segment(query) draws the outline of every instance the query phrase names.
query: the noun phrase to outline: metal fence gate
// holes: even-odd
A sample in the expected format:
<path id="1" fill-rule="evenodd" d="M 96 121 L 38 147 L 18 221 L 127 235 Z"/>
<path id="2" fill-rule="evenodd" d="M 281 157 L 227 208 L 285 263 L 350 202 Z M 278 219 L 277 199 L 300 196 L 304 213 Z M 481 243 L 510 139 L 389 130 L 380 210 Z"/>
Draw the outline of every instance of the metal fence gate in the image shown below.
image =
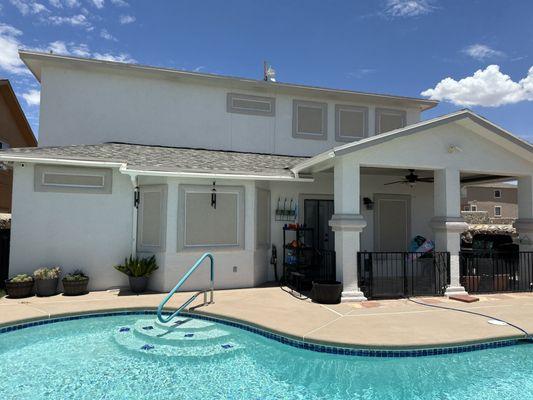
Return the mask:
<path id="1" fill-rule="evenodd" d="M 10 229 L 0 229 L 0 287 L 4 287 L 5 281 L 8 277 L 9 260 L 10 240 Z"/>
<path id="2" fill-rule="evenodd" d="M 417 253 L 413 252 L 358 252 L 358 272 L 359 286 L 366 298 L 392 298 L 429 295 L 443 295 L 450 280 L 450 258 L 448 252 Z"/>

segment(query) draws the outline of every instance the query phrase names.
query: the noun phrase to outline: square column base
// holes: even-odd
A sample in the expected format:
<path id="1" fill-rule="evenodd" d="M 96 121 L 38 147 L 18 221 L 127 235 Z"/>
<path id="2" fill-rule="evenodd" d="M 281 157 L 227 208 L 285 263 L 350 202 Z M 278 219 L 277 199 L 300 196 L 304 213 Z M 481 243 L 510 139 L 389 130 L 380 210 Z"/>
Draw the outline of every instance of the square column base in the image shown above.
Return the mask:
<path id="1" fill-rule="evenodd" d="M 360 302 L 365 301 L 368 299 L 364 296 L 363 292 L 357 291 L 343 291 L 341 295 L 341 301 L 342 303 L 349 302 Z"/>
<path id="2" fill-rule="evenodd" d="M 460 295 L 468 295 L 468 294 L 463 286 L 450 286 L 448 287 L 447 287 L 445 292 L 444 294 L 445 296 Z"/>

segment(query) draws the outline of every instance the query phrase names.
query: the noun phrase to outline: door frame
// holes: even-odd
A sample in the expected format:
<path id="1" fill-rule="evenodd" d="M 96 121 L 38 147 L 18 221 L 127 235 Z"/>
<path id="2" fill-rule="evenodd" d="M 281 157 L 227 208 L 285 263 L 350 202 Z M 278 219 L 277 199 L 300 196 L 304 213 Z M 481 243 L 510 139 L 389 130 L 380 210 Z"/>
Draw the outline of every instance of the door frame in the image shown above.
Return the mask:
<path id="1" fill-rule="evenodd" d="M 403 194 L 395 194 L 375 193 L 373 197 L 374 197 L 374 247 L 373 245 L 375 251 L 381 251 L 380 235 L 379 212 L 379 201 L 392 201 L 390 200 L 398 201 L 403 201 L 406 206 L 406 219 L 407 223 L 405 228 L 406 238 L 405 249 L 399 249 L 396 251 L 407 251 L 408 244 L 410 239 L 412 235 L 411 230 L 411 195 Z"/>
<path id="2" fill-rule="evenodd" d="M 304 215 L 305 210 L 304 203 L 305 205 L 305 200 L 330 200 L 334 201 L 334 195 L 332 194 L 299 194 L 298 199 L 299 207 L 298 218 L 298 223 L 303 224 L 305 220 L 305 216 Z"/>

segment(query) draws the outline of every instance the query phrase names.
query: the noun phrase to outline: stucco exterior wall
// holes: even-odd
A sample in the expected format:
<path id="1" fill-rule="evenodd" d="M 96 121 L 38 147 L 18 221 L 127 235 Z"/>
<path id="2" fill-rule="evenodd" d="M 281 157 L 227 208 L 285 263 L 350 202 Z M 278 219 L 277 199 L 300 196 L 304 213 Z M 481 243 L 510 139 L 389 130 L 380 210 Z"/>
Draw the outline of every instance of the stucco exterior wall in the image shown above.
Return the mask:
<path id="1" fill-rule="evenodd" d="M 120 263 L 131 253 L 132 243 L 132 212 L 133 200 L 131 180 L 114 170 L 112 195 L 40 192 L 34 192 L 34 165 L 16 163 L 14 167 L 14 181 L 10 260 L 10 275 L 25 273 L 30 274 L 39 267 L 60 266 L 64 272 L 70 272 L 75 269 L 83 269 L 90 277 L 89 289 L 106 289 L 111 287 L 127 285 L 127 278 L 111 267 Z"/>
<path id="2" fill-rule="evenodd" d="M 40 119 L 40 142 L 42 146 L 59 145 L 88 144 L 115 141 L 160 145 L 193 147 L 294 155 L 314 155 L 342 143 L 335 141 L 335 104 L 349 104 L 369 107 L 369 135 L 375 134 L 375 108 L 384 106 L 377 104 L 345 103 L 330 97 L 295 97 L 261 89 L 248 91 L 199 83 L 194 85 L 174 80 L 122 74 L 111 71 L 107 73 L 43 66 L 42 73 L 42 92 Z M 328 104 L 328 119 L 327 140 L 292 138 L 292 116 L 294 99 L 324 102 Z M 276 112 L 274 117 L 228 113 L 226 109 L 226 96 L 228 91 L 276 98 Z M 420 110 L 398 107 L 405 112 L 407 125 L 420 121 Z"/>
<path id="3" fill-rule="evenodd" d="M 489 218 L 512 219 L 516 219 L 518 216 L 518 205 L 517 188 L 501 187 L 503 188 L 493 187 L 479 187 L 473 186 L 466 188 L 466 197 L 462 198 L 462 210 L 466 206 L 474 204 L 477 206 L 477 211 L 487 211 Z M 495 206 L 501 206 L 501 215 L 497 217 L 494 211 Z M 495 190 L 501 190 L 501 198 L 495 198 L 494 193 Z"/>

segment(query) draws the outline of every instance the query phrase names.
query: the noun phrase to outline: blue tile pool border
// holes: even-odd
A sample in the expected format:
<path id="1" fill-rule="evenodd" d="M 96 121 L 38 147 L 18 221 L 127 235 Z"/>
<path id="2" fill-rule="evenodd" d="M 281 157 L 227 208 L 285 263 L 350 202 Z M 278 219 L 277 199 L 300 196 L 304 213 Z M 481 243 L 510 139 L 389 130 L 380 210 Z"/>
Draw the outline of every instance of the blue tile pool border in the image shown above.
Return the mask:
<path id="1" fill-rule="evenodd" d="M 295 339 L 247 324 L 195 313 L 181 312 L 181 316 L 218 323 L 247 331 L 290 346 L 315 352 L 339 355 L 386 358 L 415 357 L 422 357 L 440 355 L 456 354 L 495 348 L 507 347 L 527 343 L 533 343 L 533 337 L 499 340 L 487 342 L 444 347 L 409 349 L 386 349 L 345 347 L 322 344 Z M 82 319 L 134 315 L 156 315 L 156 310 L 131 310 L 129 311 L 121 311 L 83 314 L 54 318 L 44 319 L 8 326 L 0 327 L 0 334 L 11 332 L 32 327 L 62 322 Z M 169 315 L 171 313 L 163 313 Z"/>

